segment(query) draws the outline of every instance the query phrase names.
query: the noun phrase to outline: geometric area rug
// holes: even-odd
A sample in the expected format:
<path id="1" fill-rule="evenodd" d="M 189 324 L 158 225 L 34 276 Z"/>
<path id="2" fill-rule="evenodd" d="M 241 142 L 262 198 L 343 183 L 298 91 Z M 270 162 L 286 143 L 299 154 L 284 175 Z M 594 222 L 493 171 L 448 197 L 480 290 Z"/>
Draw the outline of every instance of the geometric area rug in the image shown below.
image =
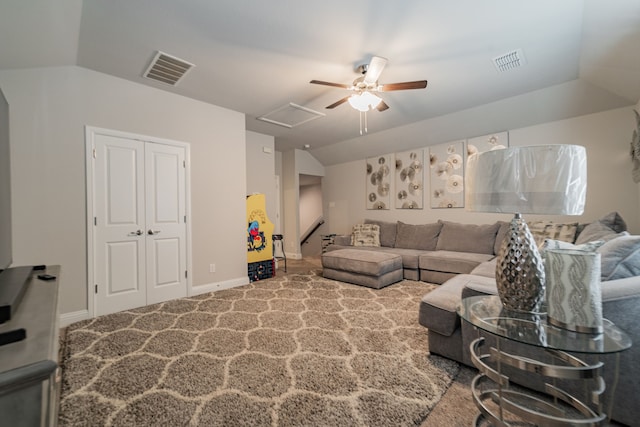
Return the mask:
<path id="1" fill-rule="evenodd" d="M 418 308 L 421 297 L 435 286 L 426 283 L 406 280 L 378 290 L 325 279 L 312 271 L 307 274 L 291 274 L 259 281 L 244 286 L 166 302 L 91 319 L 68 326 L 61 342 L 62 387 L 59 417 L 59 426 L 419 426 L 445 392 L 459 371 L 458 363 L 428 353 L 427 329 L 418 324 Z"/>

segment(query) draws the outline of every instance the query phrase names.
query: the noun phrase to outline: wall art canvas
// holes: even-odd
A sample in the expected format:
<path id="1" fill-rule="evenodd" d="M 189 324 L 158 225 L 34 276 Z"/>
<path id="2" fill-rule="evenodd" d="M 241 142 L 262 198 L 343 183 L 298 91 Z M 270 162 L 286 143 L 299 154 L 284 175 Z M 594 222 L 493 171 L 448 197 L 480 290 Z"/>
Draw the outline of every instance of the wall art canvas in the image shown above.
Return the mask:
<path id="1" fill-rule="evenodd" d="M 465 142 L 462 140 L 453 142 L 436 145 L 429 147 L 430 192 L 431 208 L 464 208 L 464 152 Z"/>
<path id="2" fill-rule="evenodd" d="M 395 183 L 394 190 L 395 208 L 400 209 L 423 209 L 424 169 L 424 149 L 418 149 L 395 154 Z"/>
<path id="3" fill-rule="evenodd" d="M 384 210 L 390 209 L 391 181 L 394 166 L 391 154 L 366 159 L 366 205 L 367 209 Z"/>
<path id="4" fill-rule="evenodd" d="M 507 131 L 481 136 L 470 138 L 467 141 L 467 156 L 477 153 L 510 147 L 509 146 L 509 135 L 508 131 Z"/>

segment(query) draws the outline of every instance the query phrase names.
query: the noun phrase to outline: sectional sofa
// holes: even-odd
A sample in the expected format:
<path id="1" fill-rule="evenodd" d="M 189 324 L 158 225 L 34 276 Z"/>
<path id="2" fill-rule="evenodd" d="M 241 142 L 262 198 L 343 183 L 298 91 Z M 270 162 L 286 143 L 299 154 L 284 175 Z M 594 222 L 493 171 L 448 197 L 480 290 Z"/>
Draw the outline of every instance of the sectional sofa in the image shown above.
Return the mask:
<path id="1" fill-rule="evenodd" d="M 469 344 L 482 333 L 469 324 L 461 321 L 456 312 L 461 299 L 469 296 L 497 294 L 495 279 L 495 256 L 508 229 L 508 223 L 500 221 L 493 224 L 480 225 L 462 224 L 445 221 L 422 225 L 387 222 L 368 219 L 364 223 L 377 225 L 379 229 L 379 246 L 353 246 L 359 242 L 351 236 L 338 236 L 327 250 L 354 249 L 392 253 L 402 256 L 404 278 L 440 284 L 440 286 L 423 297 L 418 312 L 419 323 L 427 328 L 430 352 L 472 366 L 469 351 Z M 580 244 L 596 240 L 607 241 L 598 249 L 602 259 L 602 295 L 604 316 L 628 334 L 634 344 L 632 348 L 617 355 L 605 355 L 600 358 L 605 363 L 603 373 L 608 389 L 605 395 L 605 412 L 612 415 L 616 421 L 629 425 L 640 425 L 640 407 L 637 403 L 640 390 L 640 237 L 631 235 L 626 231 L 626 225 L 618 213 L 613 213 L 589 224 L 558 224 L 538 222 L 528 224 L 539 244 L 550 238 Z M 506 350 L 541 358 L 543 350 L 520 344 L 508 344 Z M 514 373 L 512 380 L 536 389 L 542 389 L 542 382 Z M 573 384 L 561 384 L 565 389 L 580 396 L 583 390 Z M 495 345 L 495 337 L 486 336 L 486 346 Z M 615 387 L 615 396 L 611 400 L 611 392 Z M 590 360 L 593 356 L 577 355 Z"/>
<path id="2" fill-rule="evenodd" d="M 365 246 L 358 244 L 358 240 L 349 235 L 336 236 L 333 244 L 327 247 L 328 251 L 344 249 L 357 249 L 369 251 L 377 251 L 399 255 L 402 259 L 403 277 L 409 280 L 419 280 L 431 283 L 441 284 L 460 274 L 470 273 L 481 264 L 494 258 L 499 248 L 496 244 L 497 239 L 501 242 L 508 229 L 508 223 L 501 221 L 487 225 L 464 224 L 440 220 L 435 223 L 417 225 L 411 224 L 365 219 L 364 224 L 378 225 L 379 229 L 379 243 L 370 243 Z"/>

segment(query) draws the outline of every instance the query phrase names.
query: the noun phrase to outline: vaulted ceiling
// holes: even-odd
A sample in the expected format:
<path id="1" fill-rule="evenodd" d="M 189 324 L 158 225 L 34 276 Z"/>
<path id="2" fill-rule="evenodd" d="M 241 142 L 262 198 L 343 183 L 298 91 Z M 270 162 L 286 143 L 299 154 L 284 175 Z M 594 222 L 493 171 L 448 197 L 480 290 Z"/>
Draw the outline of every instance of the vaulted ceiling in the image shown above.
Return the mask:
<path id="1" fill-rule="evenodd" d="M 385 112 L 373 111 L 367 114 L 369 134 L 471 108 L 576 80 L 583 82 L 582 88 L 599 94 L 590 98 L 589 112 L 635 104 L 640 98 L 640 0 L 544 0 L 532 1 L 494 0 L 407 0 L 396 2 L 381 0 L 326 0 L 319 3 L 295 0 L 134 0 L 38 0 L 1 2 L 0 13 L 0 69 L 76 65 L 246 113 L 246 129 L 275 136 L 276 148 L 283 151 L 308 144 L 315 149 L 359 137 L 359 114 L 346 103 L 329 111 L 325 107 L 349 94 L 344 89 L 308 84 L 313 79 L 349 84 L 358 76 L 354 69 L 375 55 L 389 59 L 379 82 L 388 83 L 426 79 L 429 83 L 426 89 L 382 93 L 383 100 L 391 107 Z M 142 77 L 158 50 L 177 57 L 195 65 L 176 86 L 170 86 Z M 290 129 L 261 121 L 256 118 L 283 107 L 291 102 L 326 115 Z M 505 72 L 498 72 L 492 59 L 520 48 L 525 65 Z"/>

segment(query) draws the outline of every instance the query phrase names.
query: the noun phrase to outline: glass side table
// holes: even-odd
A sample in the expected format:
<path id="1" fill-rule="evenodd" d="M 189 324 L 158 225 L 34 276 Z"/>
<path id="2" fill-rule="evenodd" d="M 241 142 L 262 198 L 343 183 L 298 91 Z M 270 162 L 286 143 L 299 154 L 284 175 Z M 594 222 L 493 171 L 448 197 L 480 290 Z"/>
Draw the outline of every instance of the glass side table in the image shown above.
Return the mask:
<path id="1" fill-rule="evenodd" d="M 604 381 L 601 376 L 602 362 L 590 364 L 567 352 L 590 354 L 619 353 L 631 347 L 632 343 L 629 337 L 612 323 L 604 319 L 604 333 L 598 334 L 577 333 L 548 324 L 544 313 L 527 313 L 512 311 L 503 307 L 498 296 L 477 296 L 463 299 L 458 309 L 459 316 L 476 327 L 496 336 L 496 347 L 490 348 L 487 354 L 479 354 L 485 338 L 480 337 L 472 342 L 470 348 L 471 358 L 479 373 L 472 382 L 472 395 L 480 413 L 476 419 L 475 425 L 482 425 L 483 419 L 496 426 L 524 425 L 523 420 L 534 425 L 571 426 L 590 426 L 605 425 L 608 416 L 602 410 L 601 397 L 605 389 Z M 539 375 L 545 377 L 545 393 L 541 394 L 522 388 L 511 388 L 509 378 L 502 372 L 506 366 L 533 375 Z M 500 349 L 502 339 L 542 347 L 554 362 L 548 363 L 525 356 L 508 353 Z M 582 381 L 591 398 L 591 402 L 583 402 L 554 385 L 557 379 L 566 379 Z"/>

